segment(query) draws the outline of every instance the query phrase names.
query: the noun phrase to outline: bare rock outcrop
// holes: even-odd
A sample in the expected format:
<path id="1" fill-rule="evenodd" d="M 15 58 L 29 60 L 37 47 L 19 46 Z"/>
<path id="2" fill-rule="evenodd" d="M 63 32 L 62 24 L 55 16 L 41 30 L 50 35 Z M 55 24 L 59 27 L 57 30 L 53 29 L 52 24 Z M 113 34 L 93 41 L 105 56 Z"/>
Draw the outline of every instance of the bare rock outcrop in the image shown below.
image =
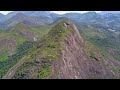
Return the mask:
<path id="1" fill-rule="evenodd" d="M 81 36 L 75 25 L 73 25 L 73 27 L 74 31 L 69 33 L 66 37 L 65 39 L 64 37 L 65 46 L 63 51 L 62 49 L 61 55 L 61 59 L 57 61 L 56 60 L 53 64 L 53 69 L 52 74 L 50 78 L 55 79 L 93 79 L 106 78 L 104 79 L 112 78 L 116 75 L 115 74 L 111 67 L 111 63 L 114 64 L 116 64 L 112 61 L 110 61 L 102 59 L 101 58 L 100 62 L 96 60 L 91 60 L 86 54 L 84 50 L 85 46 L 84 48 L 84 41 Z M 107 63 L 104 62 L 108 62 L 109 64 L 109 66 L 105 64 Z M 120 64 L 118 65 L 119 67 L 120 65 Z"/>

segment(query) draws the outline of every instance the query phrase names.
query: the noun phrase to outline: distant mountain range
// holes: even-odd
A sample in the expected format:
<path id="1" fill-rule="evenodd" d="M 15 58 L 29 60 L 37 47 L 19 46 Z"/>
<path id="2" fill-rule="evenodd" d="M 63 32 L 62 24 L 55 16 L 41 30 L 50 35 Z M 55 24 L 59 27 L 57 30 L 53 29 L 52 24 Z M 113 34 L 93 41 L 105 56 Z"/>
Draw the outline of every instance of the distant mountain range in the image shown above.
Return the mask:
<path id="1" fill-rule="evenodd" d="M 65 17 L 78 22 L 81 23 L 93 25 L 97 27 L 102 27 L 106 29 L 115 29 L 120 31 L 120 17 L 119 19 L 120 15 L 120 12 L 118 11 L 109 11 L 103 12 L 105 11 L 98 13 L 94 12 L 82 13 L 84 14 L 78 13 L 67 13 L 62 15 L 56 14 L 52 12 L 48 11 L 13 11 L 15 12 L 11 12 L 6 15 L 0 14 L 0 28 L 6 28 L 16 25 L 18 23 L 22 22 L 27 25 L 34 26 L 47 25 L 52 23 L 56 20 L 61 17 Z M 112 24 L 112 28 L 111 26 Z"/>
<path id="2" fill-rule="evenodd" d="M 43 16 L 41 17 L 45 16 L 43 17 L 50 17 L 48 18 L 54 17 L 54 19 L 56 15 L 58 16 L 56 17 L 60 16 L 58 14 L 55 14 L 49 11 L 15 11 L 11 12 L 6 15 L 5 15 L 1 14 L 0 16 L 2 15 L 2 17 L 1 17 L 2 19 L 0 19 L 1 22 L 11 18 L 16 15 L 16 14 L 21 13 L 28 16 L 34 16 L 39 17 Z"/>
<path id="3" fill-rule="evenodd" d="M 48 11 L 44 12 L 36 11 L 37 12 L 27 11 L 29 12 L 21 11 L 13 11 L 15 12 L 10 12 L 10 13 L 6 15 L 2 15 L 1 13 L 0 18 L 1 18 L 0 21 L 0 28 L 6 28 L 16 25 L 18 23 L 23 22 L 23 23 L 28 25 L 35 26 L 44 25 L 52 23 L 54 19 L 57 19 L 55 18 L 60 16 L 53 13 L 47 12 Z"/>
<path id="4" fill-rule="evenodd" d="M 116 14 L 120 13 L 120 11 L 103 11 L 99 13 L 103 15 L 105 14 L 112 13 L 112 14 Z"/>

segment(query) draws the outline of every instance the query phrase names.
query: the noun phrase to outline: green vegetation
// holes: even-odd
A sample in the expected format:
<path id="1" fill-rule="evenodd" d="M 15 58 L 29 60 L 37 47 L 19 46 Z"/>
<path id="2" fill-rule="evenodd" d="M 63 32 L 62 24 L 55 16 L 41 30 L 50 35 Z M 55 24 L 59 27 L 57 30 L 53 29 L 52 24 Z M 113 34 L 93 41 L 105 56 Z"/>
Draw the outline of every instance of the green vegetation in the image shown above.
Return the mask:
<path id="1" fill-rule="evenodd" d="M 14 29 L 10 31 L 17 31 L 17 34 L 19 31 L 19 34 L 22 34 L 23 37 L 26 37 L 21 33 L 23 32 L 27 31 L 35 33 L 38 37 L 40 39 L 38 41 L 45 35 L 50 31 L 53 26 L 52 25 L 46 26 L 28 26 L 22 23 L 18 23 Z"/>
<path id="2" fill-rule="evenodd" d="M 5 53 L 0 54 L 0 62 L 4 61 L 8 59 L 8 55 L 5 51 Z"/>
<path id="3" fill-rule="evenodd" d="M 28 41 L 27 35 L 23 35 L 22 32 L 29 31 L 33 32 L 34 34 L 35 32 L 38 37 L 38 42 L 40 39 L 41 38 L 46 34 L 49 32 L 52 27 L 52 25 L 50 26 L 41 26 L 37 27 L 27 26 L 25 24 L 19 23 L 14 27 L 7 30 L 1 31 L 0 32 L 0 42 L 2 40 L 6 40 L 15 41 L 16 43 L 16 45 L 15 45 L 13 50 L 15 51 L 10 51 L 12 50 L 7 47 L 9 46 L 5 46 L 3 47 L 5 48 L 1 47 L 0 48 L 2 48 L 2 51 L 0 55 L 0 60 L 2 61 L 7 60 L 8 55 L 10 54 L 10 56 L 12 52 L 12 54 L 15 53 L 16 53 L 16 48 L 20 47 L 18 46 L 20 45 L 27 41 Z M 8 52 L 9 53 L 4 53 L 4 52 Z"/>
<path id="4" fill-rule="evenodd" d="M 45 79 L 47 76 L 48 78 L 51 73 L 51 69 L 52 71 L 51 65 L 47 64 L 46 64 L 41 68 L 39 69 L 38 74 L 39 74 L 38 78 L 41 79 Z"/>
<path id="5" fill-rule="evenodd" d="M 33 43 L 31 42 L 26 42 L 22 44 L 22 46 L 21 44 L 17 50 L 16 54 L 15 54 L 11 56 L 6 60 L 2 62 L 0 62 L 0 78 L 2 78 L 5 73 L 13 66 L 24 56 L 25 56 L 30 49 L 31 48 L 33 47 Z"/>
<path id="6" fill-rule="evenodd" d="M 3 44 L 0 48 L 2 51 L 0 57 L 1 55 L 1 59 L 0 60 L 3 61 L 2 59 L 4 56 L 4 60 L 7 60 L 9 58 L 7 57 L 15 53 L 16 53 L 16 48 L 20 46 L 18 45 L 20 45 L 26 41 L 25 37 L 24 37 L 16 31 L 1 31 L 0 34 L 0 41 L 1 43 L 0 44 Z M 10 41 L 13 45 L 15 46 L 11 48 L 9 45 L 10 45 Z M 8 40 L 9 42 L 7 42 Z"/>
<path id="7" fill-rule="evenodd" d="M 27 55 L 29 54 L 27 53 L 31 54 L 29 53 L 31 52 L 27 52 L 31 49 L 33 50 L 36 48 L 33 48 L 33 43 L 27 38 L 28 36 L 23 34 L 24 32 L 28 32 L 35 33 L 37 35 L 38 39 L 38 41 L 45 35 L 48 33 L 53 26 L 52 25 L 48 26 L 39 26 L 35 27 L 31 26 L 28 26 L 22 23 L 18 23 L 16 26 L 9 29 L 8 30 L 0 31 L 0 40 L 5 40 L 3 39 L 8 40 L 15 41 L 16 43 L 15 48 L 14 46 L 14 51 L 11 52 L 14 53 L 11 57 L 10 55 L 9 57 L 9 51 L 11 53 L 10 49 L 7 49 L 7 47 L 4 47 L 1 54 L 0 55 L 0 78 L 2 78 L 8 70 L 16 64 L 19 60 L 23 58 Z M 4 52 L 8 52 L 8 53 L 6 53 Z M 31 37 L 33 37 L 32 35 Z"/>
<path id="8" fill-rule="evenodd" d="M 11 78 L 16 79 L 25 79 L 30 78 L 28 79 L 32 78 L 35 79 L 33 78 L 45 79 L 45 78 L 50 76 L 52 68 L 50 64 L 46 63 L 48 64 L 43 64 L 42 66 L 36 67 L 35 64 L 28 62 L 30 63 L 27 62 L 23 64 L 19 69 L 20 70 L 17 70 L 16 74 Z M 35 70 L 30 72 L 31 68 L 33 70 Z"/>

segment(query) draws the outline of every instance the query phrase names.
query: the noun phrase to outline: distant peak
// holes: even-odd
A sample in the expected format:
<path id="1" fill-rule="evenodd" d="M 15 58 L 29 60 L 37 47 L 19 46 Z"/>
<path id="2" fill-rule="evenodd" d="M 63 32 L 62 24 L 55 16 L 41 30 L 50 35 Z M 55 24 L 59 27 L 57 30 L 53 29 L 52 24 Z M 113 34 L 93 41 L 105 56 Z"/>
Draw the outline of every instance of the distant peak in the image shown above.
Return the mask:
<path id="1" fill-rule="evenodd" d="M 25 16 L 25 14 L 21 13 L 17 13 L 16 16 Z"/>

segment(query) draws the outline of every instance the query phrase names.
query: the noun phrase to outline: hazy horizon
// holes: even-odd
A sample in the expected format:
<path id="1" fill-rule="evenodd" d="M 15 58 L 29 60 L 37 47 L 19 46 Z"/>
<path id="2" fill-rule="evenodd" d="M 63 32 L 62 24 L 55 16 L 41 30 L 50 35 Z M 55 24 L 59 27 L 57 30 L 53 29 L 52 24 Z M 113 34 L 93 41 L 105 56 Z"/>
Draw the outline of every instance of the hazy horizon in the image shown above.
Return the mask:
<path id="1" fill-rule="evenodd" d="M 83 13 L 92 12 L 90 11 L 50 11 L 55 13 L 58 14 L 72 13 Z M 5 15 L 6 15 L 11 12 L 14 12 L 12 11 L 0 11 L 0 13 L 4 14 Z M 94 11 L 98 13 L 102 11 Z"/>

